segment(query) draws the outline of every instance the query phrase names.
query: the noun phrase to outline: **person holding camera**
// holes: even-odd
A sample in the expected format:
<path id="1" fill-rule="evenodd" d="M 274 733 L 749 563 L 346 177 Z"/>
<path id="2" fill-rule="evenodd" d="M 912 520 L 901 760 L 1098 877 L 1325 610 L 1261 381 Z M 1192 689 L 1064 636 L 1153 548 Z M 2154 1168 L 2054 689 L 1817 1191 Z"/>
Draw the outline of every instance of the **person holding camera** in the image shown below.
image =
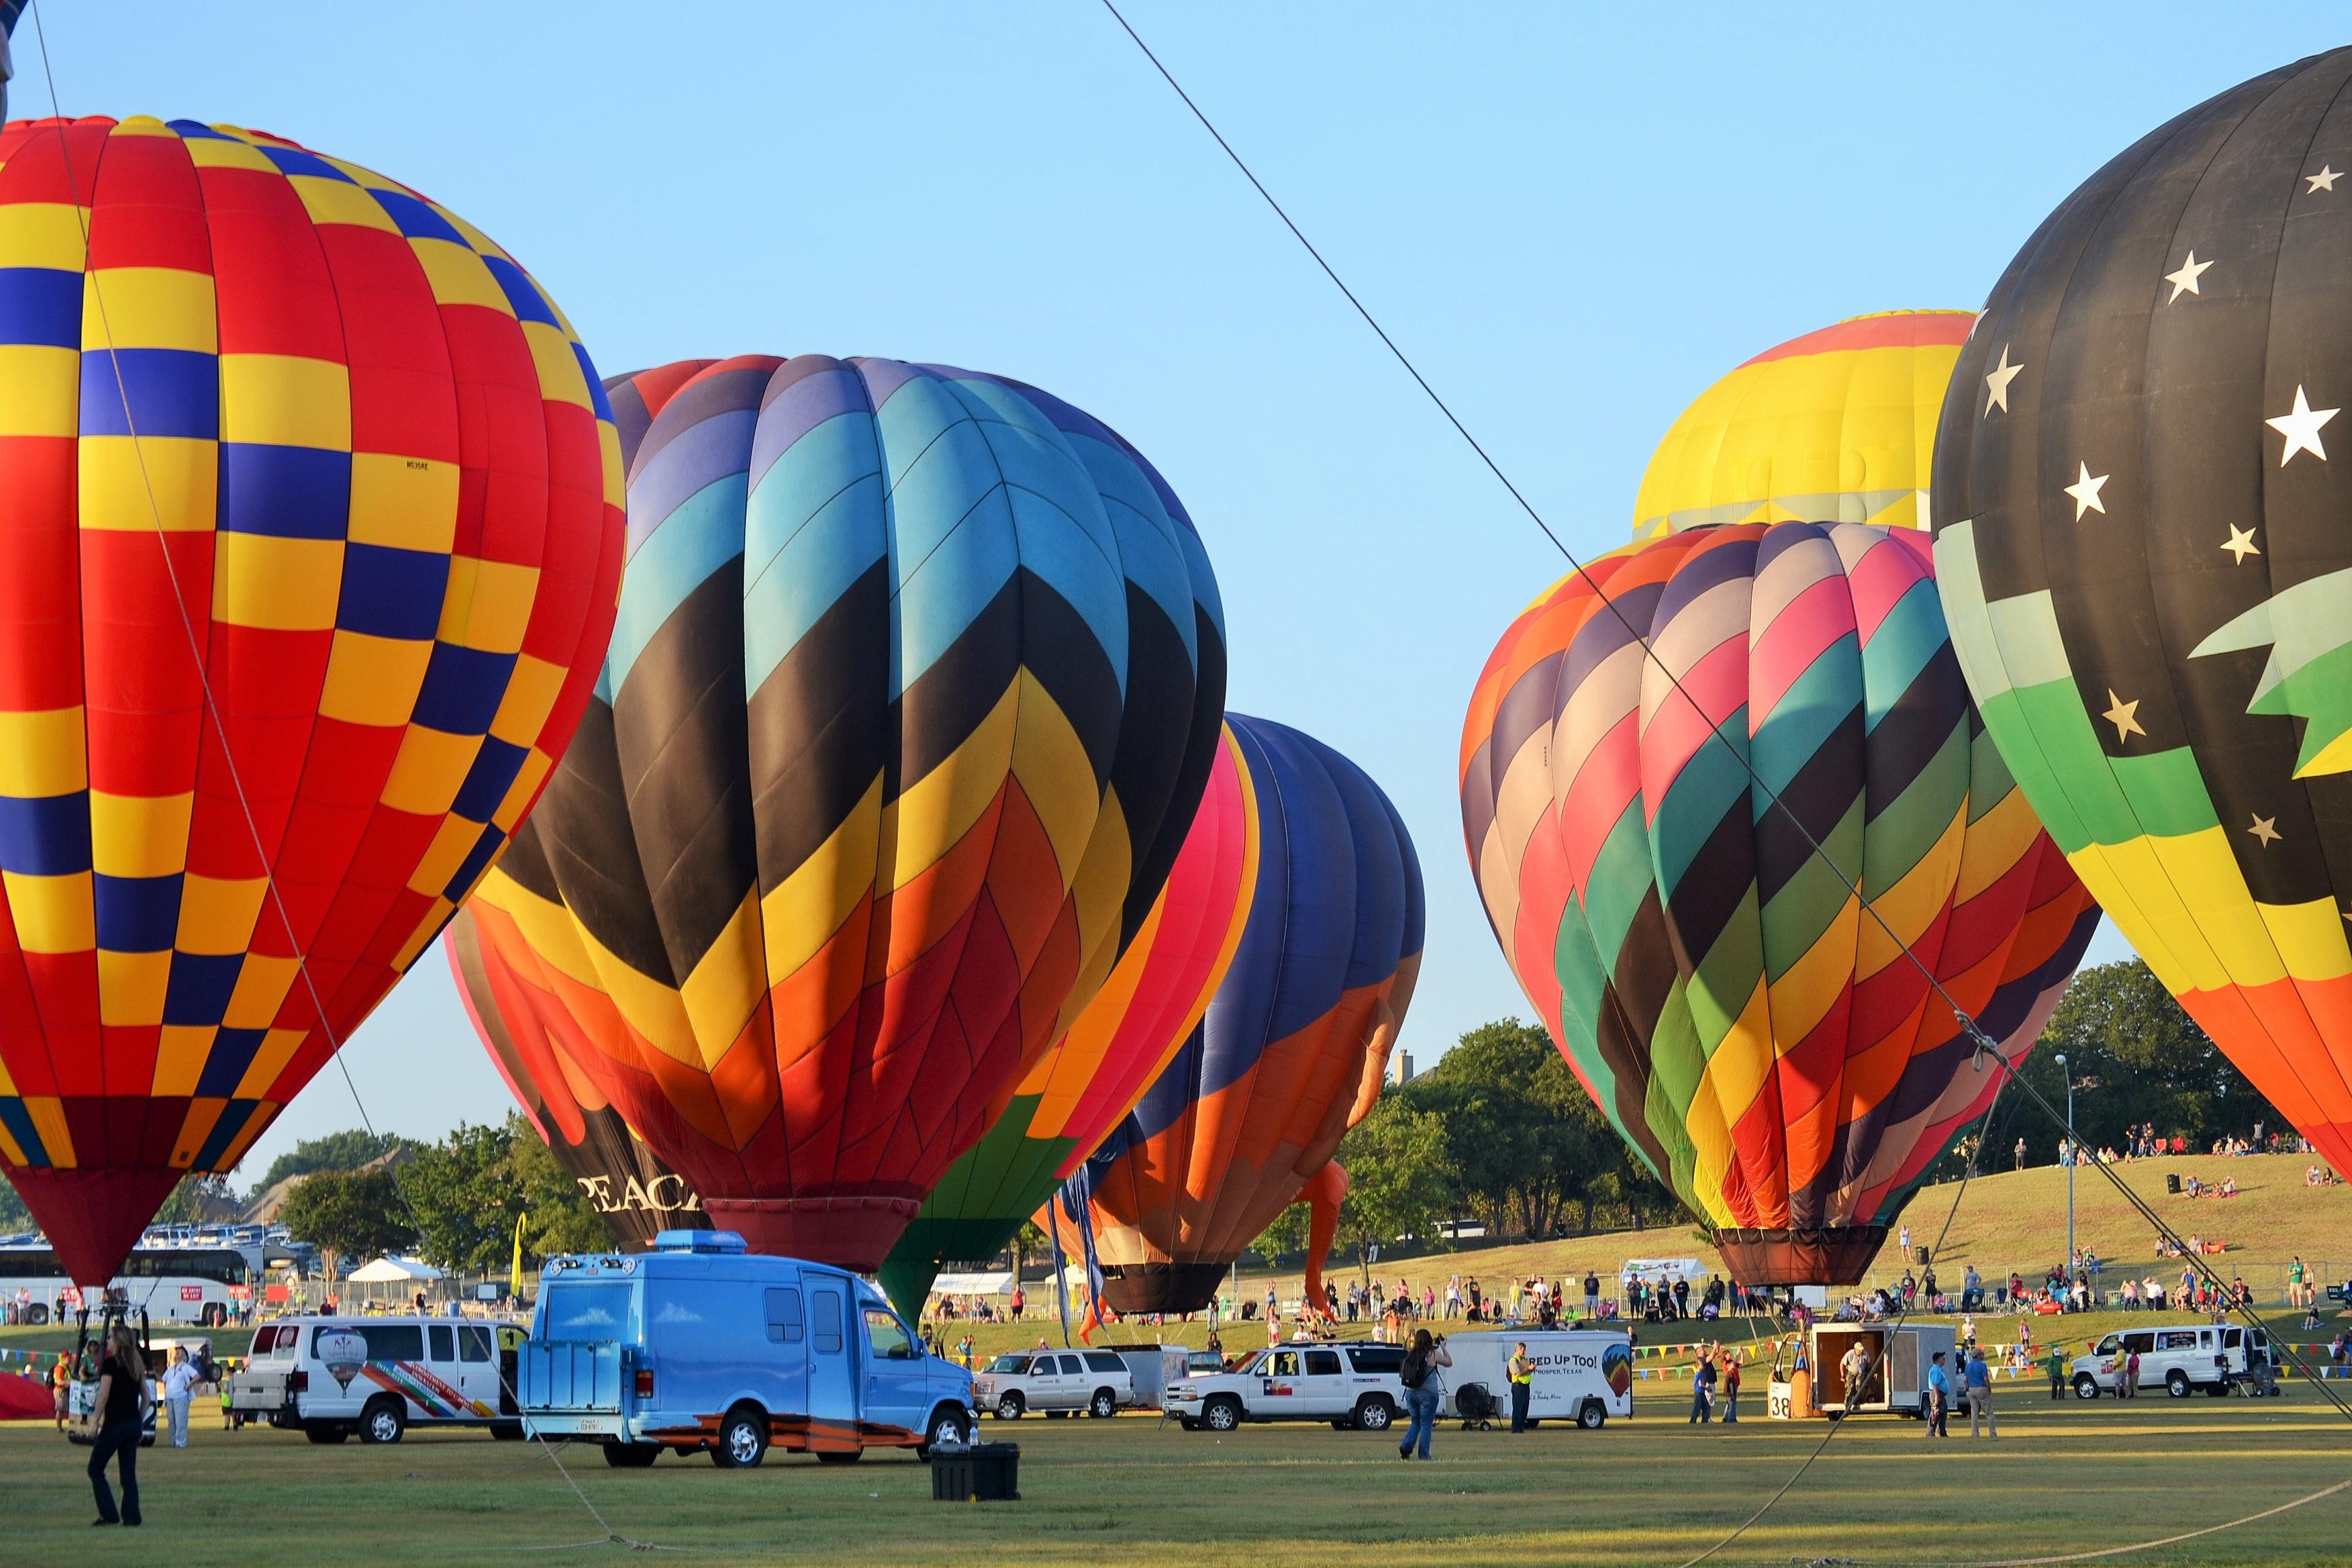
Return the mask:
<path id="1" fill-rule="evenodd" d="M 1417 1441 L 1419 1458 L 1431 1459 L 1431 1446 L 1442 1389 L 1435 1369 L 1453 1365 L 1449 1352 L 1445 1350 L 1444 1335 L 1433 1339 L 1427 1328 L 1415 1331 L 1411 1346 L 1400 1370 L 1400 1380 L 1405 1390 L 1411 1422 L 1400 1448 L 1400 1458 L 1412 1459 Z"/>

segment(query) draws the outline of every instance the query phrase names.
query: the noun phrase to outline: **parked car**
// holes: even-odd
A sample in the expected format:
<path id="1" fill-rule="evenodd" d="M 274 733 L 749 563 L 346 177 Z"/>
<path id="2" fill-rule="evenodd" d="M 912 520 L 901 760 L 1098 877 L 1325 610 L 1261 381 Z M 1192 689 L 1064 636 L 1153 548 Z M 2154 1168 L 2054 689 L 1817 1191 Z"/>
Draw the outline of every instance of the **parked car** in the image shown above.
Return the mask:
<path id="1" fill-rule="evenodd" d="M 1390 1427 L 1406 1404 L 1400 1374 L 1404 1355 L 1403 1346 L 1349 1342 L 1338 1344 L 1292 1343 L 1258 1351 L 1232 1372 L 1201 1373 L 1170 1384 L 1163 1395 L 1163 1409 L 1178 1416 L 1186 1430 L 1230 1431 L 1244 1422 L 1327 1419 L 1335 1428 L 1379 1431 Z"/>
<path id="2" fill-rule="evenodd" d="M 1544 1419 L 1572 1420 L 1585 1429 L 1599 1429 L 1610 1416 L 1631 1417 L 1633 1362 L 1630 1337 L 1622 1331 L 1531 1331 L 1455 1333 L 1446 1342 L 1453 1367 L 1440 1370 L 1447 1386 L 1441 1415 L 1468 1421 L 1508 1417 L 1509 1403 L 1507 1363 L 1516 1345 L 1524 1342 L 1534 1364 L 1529 1403 L 1530 1426 Z"/>
<path id="3" fill-rule="evenodd" d="M 1094 1417 L 1108 1417 L 1135 1402 L 1135 1381 L 1127 1360 L 1108 1350 L 1039 1350 L 1000 1354 L 973 1382 L 974 1404 L 1000 1419 L 1017 1419 L 1031 1409 L 1055 1415 L 1082 1409 Z"/>
<path id="4" fill-rule="evenodd" d="M 355 1433 L 366 1443 L 396 1443 L 411 1426 L 483 1426 L 504 1438 L 522 1436 L 510 1384 L 513 1345 L 520 1340 L 520 1325 L 409 1315 L 356 1319 L 304 1315 L 264 1324 L 255 1331 L 247 1363 L 228 1378 L 226 1406 L 234 1426 L 255 1420 L 302 1432 L 314 1444 L 341 1443 Z"/>
<path id="5" fill-rule="evenodd" d="M 908 1447 L 926 1458 L 933 1446 L 969 1443 L 974 1427 L 971 1374 L 929 1352 L 875 1287 L 842 1268 L 803 1260 L 748 1255 L 741 1237 L 724 1231 L 664 1231 L 649 1254 L 561 1257 L 547 1259 L 529 1341 L 520 1348 L 519 1388 L 522 1419 L 540 1435 L 602 1438 L 607 1462 L 620 1468 L 650 1465 L 664 1452 L 707 1452 L 720 1468 L 756 1467 L 772 1445 L 835 1462 L 855 1462 L 867 1447 Z"/>
<path id="6" fill-rule="evenodd" d="M 2128 1356 L 2135 1352 L 2140 1356 L 2137 1384 L 2140 1390 L 2162 1386 L 2171 1397 L 2183 1398 L 2199 1387 L 2213 1397 L 2226 1394 L 2236 1379 L 2252 1377 L 2273 1355 L 2266 1331 L 2227 1325 L 2185 1323 L 2116 1331 L 2105 1336 L 2090 1352 L 2071 1363 L 2071 1384 L 2079 1399 L 2092 1400 L 2118 1389 Z M 2250 1331 L 2255 1343 L 2247 1345 Z"/>

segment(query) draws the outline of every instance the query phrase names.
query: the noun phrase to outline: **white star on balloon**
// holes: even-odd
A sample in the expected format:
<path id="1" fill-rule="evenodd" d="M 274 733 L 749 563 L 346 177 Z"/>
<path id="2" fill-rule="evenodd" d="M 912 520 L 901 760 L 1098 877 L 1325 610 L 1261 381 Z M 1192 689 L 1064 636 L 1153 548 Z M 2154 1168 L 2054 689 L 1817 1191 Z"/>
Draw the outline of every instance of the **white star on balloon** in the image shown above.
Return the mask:
<path id="1" fill-rule="evenodd" d="M 2305 176 L 2307 184 L 2307 194 L 2324 191 L 2332 193 L 2336 183 L 2342 176 L 2341 173 L 2333 170 L 2331 165 L 2323 165 L 2323 170 L 2315 175 Z"/>
<path id="2" fill-rule="evenodd" d="M 2173 290 L 2167 302 L 2177 300 L 2184 291 L 2192 294 L 2200 294 L 2200 280 L 2203 272 L 2215 265 L 2210 261 L 2199 263 L 2192 248 L 2179 269 L 2164 276 L 2164 280 L 2173 284 Z"/>
<path id="3" fill-rule="evenodd" d="M 2275 826 L 2275 816 L 2265 818 L 2251 813 L 2252 825 L 2246 830 L 2266 847 L 2283 837 Z"/>
<path id="4" fill-rule="evenodd" d="M 2235 563 L 2241 564 L 2248 554 L 2259 555 L 2263 553 L 2253 542 L 2255 531 L 2252 527 L 2241 528 L 2233 524 L 2230 526 L 2230 539 L 2218 548 L 2233 554 Z"/>
<path id="5" fill-rule="evenodd" d="M 2064 487 L 2064 492 L 2074 500 L 2076 506 L 2075 521 L 2080 521 L 2088 510 L 2096 510 L 2104 514 L 2106 510 L 2100 493 L 2111 475 L 2091 476 L 2086 462 L 2078 465 L 2079 476 L 2076 483 Z"/>
<path id="6" fill-rule="evenodd" d="M 2010 411 L 2008 399 L 2011 382 L 2025 368 L 2022 364 L 2011 364 L 2008 355 L 2008 346 L 2004 343 L 1996 369 L 1984 377 L 1989 390 L 1985 411 L 1987 417 L 1996 405 L 2003 412 Z"/>
<path id="7" fill-rule="evenodd" d="M 2123 700 L 2109 688 L 2110 708 L 2101 716 L 2116 726 L 2118 731 L 2117 743 L 2122 744 L 2134 733 L 2146 737 L 2146 731 L 2137 720 L 2136 711 L 2141 700 Z"/>
<path id="8" fill-rule="evenodd" d="M 2308 403 L 2305 388 L 2299 384 L 2294 391 L 2293 406 L 2289 414 L 2267 419 L 2265 423 L 2286 437 L 2280 461 L 2282 468 L 2298 452 L 2306 450 L 2324 462 L 2327 458 L 2318 432 L 2340 411 L 2336 408 L 2313 409 Z"/>

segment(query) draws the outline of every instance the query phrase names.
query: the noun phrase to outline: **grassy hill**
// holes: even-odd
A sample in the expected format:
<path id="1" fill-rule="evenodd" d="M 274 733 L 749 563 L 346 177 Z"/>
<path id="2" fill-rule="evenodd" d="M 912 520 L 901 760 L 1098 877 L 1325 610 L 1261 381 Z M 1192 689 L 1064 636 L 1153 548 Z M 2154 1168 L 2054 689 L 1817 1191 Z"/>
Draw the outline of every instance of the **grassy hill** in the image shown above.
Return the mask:
<path id="1" fill-rule="evenodd" d="M 2310 1266 L 2330 1265 L 2322 1277 L 2339 1280 L 2352 1274 L 2352 1185 L 2314 1188 L 2304 1185 L 2309 1156 L 2272 1155 L 2227 1158 L 2199 1156 L 2137 1162 L 2109 1168 L 2181 1234 L 2228 1244 L 2216 1266 L 2240 1271 L 2266 1298 L 2280 1292 L 2286 1264 L 2299 1253 Z M 1990 1279 L 2013 1270 L 2032 1277 L 2065 1258 L 2067 1172 L 2048 1166 L 1987 1175 L 1920 1190 L 1897 1224 L 1909 1224 L 1915 1246 L 1934 1246 L 1949 1215 L 1950 1230 L 1936 1257 L 1939 1277 L 1954 1281 L 1971 1261 Z M 1454 1272 L 1497 1283 L 1516 1276 L 1577 1277 L 1592 1268 L 1608 1277 L 1628 1258 L 1698 1257 L 1708 1268 L 1721 1268 L 1720 1258 L 1692 1226 L 1680 1226 L 1429 1255 L 1378 1265 L 1372 1272 L 1385 1282 L 1433 1283 L 1441 1290 Z M 2074 1172 L 2076 1240 L 2110 1263 L 2154 1270 L 2156 1234 L 2097 1169 Z M 2212 1183 L 2234 1177 L 2240 1194 L 2228 1199 L 2166 1195 L 2168 1172 Z M 1899 1279 L 1903 1268 L 1892 1239 L 1874 1271 L 1882 1283 Z M 1244 1273 L 1260 1294 L 1265 1275 Z M 1296 1289 L 1297 1269 L 1276 1276 Z M 2177 1279 L 2181 1265 L 2175 1260 L 2163 1271 Z"/>

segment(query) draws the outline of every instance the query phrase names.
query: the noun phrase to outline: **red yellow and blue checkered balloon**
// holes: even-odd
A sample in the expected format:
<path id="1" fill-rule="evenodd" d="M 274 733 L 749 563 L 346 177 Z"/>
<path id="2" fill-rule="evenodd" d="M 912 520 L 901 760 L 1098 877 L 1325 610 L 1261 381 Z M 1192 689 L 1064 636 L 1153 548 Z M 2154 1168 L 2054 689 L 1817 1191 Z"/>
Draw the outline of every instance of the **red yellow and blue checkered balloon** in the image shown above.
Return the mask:
<path id="1" fill-rule="evenodd" d="M 17 121 L 0 132 L 0 1160 L 79 1281 L 103 1281 L 180 1176 L 228 1169 L 438 932 L 534 801 L 583 710 L 614 621 L 624 530 L 617 437 L 597 376 L 571 329 L 536 282 L 477 229 L 396 182 L 267 134 L 184 121 Z"/>

